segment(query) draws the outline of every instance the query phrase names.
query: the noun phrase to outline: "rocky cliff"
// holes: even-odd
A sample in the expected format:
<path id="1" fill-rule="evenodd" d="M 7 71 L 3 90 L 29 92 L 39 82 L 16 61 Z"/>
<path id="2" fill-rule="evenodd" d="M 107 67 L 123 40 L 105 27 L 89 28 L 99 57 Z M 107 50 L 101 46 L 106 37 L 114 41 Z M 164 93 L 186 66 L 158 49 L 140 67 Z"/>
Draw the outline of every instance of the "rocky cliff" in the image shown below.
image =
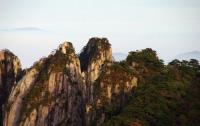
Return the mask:
<path id="1" fill-rule="evenodd" d="M 2 119 L 4 115 L 5 105 L 7 101 L 7 99 L 13 86 L 15 85 L 20 78 L 21 66 L 20 62 L 17 56 L 16 56 L 8 50 L 3 50 L 1 51 L 0 52 L 0 126 L 2 125 Z"/>
<path id="2" fill-rule="evenodd" d="M 7 126 L 98 126 L 102 125 L 107 126 L 141 126 L 180 125 L 199 126 L 200 85 L 199 83 L 200 69 L 199 62 L 194 59 L 187 61 L 174 60 L 167 65 L 164 65 L 162 60 L 158 58 L 156 52 L 150 48 L 144 49 L 140 51 L 131 51 L 125 61 L 117 62 L 113 61 L 112 56 L 112 51 L 111 46 L 106 38 L 91 38 L 87 44 L 83 49 L 79 56 L 75 55 L 75 50 L 70 42 L 65 42 L 58 47 L 59 48 L 47 57 L 43 58 L 36 62 L 28 69 L 22 71 L 19 59 L 14 54 L 7 50 L 1 51 L 0 56 L 0 125 Z"/>
<path id="3" fill-rule="evenodd" d="M 6 116 L 4 120 L 4 126 L 45 126 L 68 125 L 75 126 L 80 125 L 84 125 L 84 110 L 82 90 L 82 80 L 80 68 L 80 63 L 75 53 L 71 43 L 66 42 L 61 44 L 58 49 L 55 53 L 50 55 L 46 58 L 42 59 L 33 65 L 27 73 L 20 81 L 11 93 L 8 102 Z"/>
<path id="4" fill-rule="evenodd" d="M 47 57 L 41 59 L 28 69 L 23 77 L 16 85 L 11 92 L 6 105 L 5 108 L 4 126 L 67 126 L 81 126 L 100 125 L 109 118 L 120 112 L 122 107 L 125 105 L 129 97 L 134 93 L 134 89 L 137 85 L 137 79 L 133 72 L 116 62 L 113 62 L 111 45 L 106 38 L 91 38 L 87 44 L 83 49 L 79 56 L 76 55 L 73 47 L 70 42 L 65 42 L 58 47 L 58 49 Z"/>
<path id="5" fill-rule="evenodd" d="M 82 50 L 81 55 L 80 53 L 79 57 L 81 64 L 82 75 L 84 76 L 85 80 L 86 89 L 85 87 L 86 115 L 86 124 L 89 125 L 101 125 L 110 114 L 111 113 L 107 113 L 108 109 L 113 112 L 113 114 L 120 110 L 120 109 L 125 103 L 128 98 L 127 97 L 137 85 L 137 79 L 133 74 L 122 67 L 118 64 L 113 62 L 111 45 L 110 45 L 109 41 L 105 38 L 91 38 L 87 44 Z"/>
<path id="6" fill-rule="evenodd" d="M 87 44 L 82 50 L 82 51 L 79 56 L 79 57 L 81 64 L 81 69 L 83 72 L 87 77 L 89 81 L 93 82 L 98 78 L 100 70 L 102 66 L 105 62 L 112 62 L 112 49 L 110 44 L 106 38 L 91 38 Z"/>

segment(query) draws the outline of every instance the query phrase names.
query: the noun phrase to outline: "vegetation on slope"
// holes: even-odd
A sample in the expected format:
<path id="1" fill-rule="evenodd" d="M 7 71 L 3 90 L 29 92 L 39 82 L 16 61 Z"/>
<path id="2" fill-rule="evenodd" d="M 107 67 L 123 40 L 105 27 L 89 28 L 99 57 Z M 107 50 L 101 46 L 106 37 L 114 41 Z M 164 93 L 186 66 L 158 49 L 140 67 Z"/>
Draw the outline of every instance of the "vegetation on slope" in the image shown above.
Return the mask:
<path id="1" fill-rule="evenodd" d="M 104 123 L 105 126 L 166 126 L 196 126 L 200 124 L 200 68 L 198 61 L 193 59 L 189 61 L 184 61 L 174 60 L 167 65 L 168 66 L 163 65 L 162 60 L 159 60 L 156 54 L 156 52 L 150 49 L 146 49 L 141 51 L 131 52 L 127 58 L 128 59 L 120 64 L 125 65 L 129 65 L 131 70 L 138 71 L 138 75 L 140 79 L 140 83 L 135 91 L 135 95 L 131 97 L 128 103 L 122 110 L 122 112 L 114 116 L 109 120 Z M 134 63 L 134 67 L 132 66 Z"/>
<path id="2" fill-rule="evenodd" d="M 21 115 L 21 119 L 24 123 L 26 117 L 30 116 L 30 114 L 36 107 L 37 109 L 39 105 L 47 105 L 52 102 L 51 101 L 55 99 L 49 92 L 48 90 L 48 86 L 47 86 L 50 74 L 54 72 L 61 72 L 64 74 L 65 74 L 69 75 L 69 71 L 66 68 L 66 64 L 70 62 L 71 61 L 70 56 L 73 52 L 74 54 L 74 49 L 71 47 L 70 49 L 69 47 L 66 54 L 64 54 L 59 50 L 58 49 L 55 53 L 50 55 L 46 58 L 41 59 L 40 61 L 35 63 L 32 68 L 36 68 L 39 72 L 38 78 L 36 80 L 34 84 L 26 96 L 23 100 L 23 107 Z"/>
<path id="3" fill-rule="evenodd" d="M 137 82 L 132 82 L 133 77 L 135 77 L 133 73 L 119 64 L 119 63 L 114 62 L 116 63 L 105 63 L 102 68 L 101 71 L 99 78 L 97 79 L 93 85 L 94 85 L 94 100 L 93 111 L 96 111 L 96 117 L 94 122 L 91 123 L 94 125 L 95 125 L 99 123 L 98 121 L 101 120 L 102 116 L 103 113 L 104 115 L 106 120 L 110 119 L 112 116 L 117 114 L 121 111 L 122 107 L 126 104 L 129 97 L 129 96 L 133 94 L 133 88 L 136 86 Z M 131 85 L 131 84 L 134 86 L 129 89 L 128 90 L 127 83 Z"/>

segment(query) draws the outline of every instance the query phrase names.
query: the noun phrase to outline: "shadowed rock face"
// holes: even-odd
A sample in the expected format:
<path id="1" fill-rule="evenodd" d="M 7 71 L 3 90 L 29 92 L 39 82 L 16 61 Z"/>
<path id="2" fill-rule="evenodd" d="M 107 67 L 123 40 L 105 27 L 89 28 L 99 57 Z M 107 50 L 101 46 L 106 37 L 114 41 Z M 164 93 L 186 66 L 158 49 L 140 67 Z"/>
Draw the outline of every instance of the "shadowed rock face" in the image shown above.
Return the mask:
<path id="1" fill-rule="evenodd" d="M 91 38 L 78 57 L 75 53 L 73 46 L 70 42 L 65 42 L 59 46 L 57 50 L 51 54 L 47 58 L 43 58 L 34 64 L 31 68 L 26 71 L 26 73 L 13 89 L 10 94 L 6 107 L 5 116 L 3 122 L 5 126 L 72 126 L 81 126 L 100 125 L 110 116 L 120 111 L 125 104 L 129 96 L 132 94 L 133 90 L 137 85 L 137 79 L 134 74 L 118 64 L 112 61 L 112 51 L 111 46 L 106 38 Z"/>
<path id="2" fill-rule="evenodd" d="M 93 90 L 93 102 L 88 105 L 91 105 L 92 110 L 91 108 L 87 111 L 89 115 L 91 115 L 90 121 L 88 122 L 92 125 L 96 125 L 99 126 L 105 121 L 114 115 L 117 115 L 126 104 L 128 99 L 130 95 L 131 97 L 134 93 L 134 90 L 137 86 L 138 80 L 133 73 L 122 67 L 119 64 L 115 63 L 107 63 L 105 64 L 104 64 L 101 72 L 98 78 L 94 83 Z"/>
<path id="3" fill-rule="evenodd" d="M 112 51 L 111 46 L 107 39 L 105 38 L 91 38 L 87 44 L 82 50 L 82 51 L 79 56 L 79 57 L 81 64 L 81 68 L 82 74 L 84 78 L 85 86 L 85 93 L 86 111 L 86 124 L 89 125 L 90 125 L 93 117 L 91 116 L 95 116 L 90 112 L 90 109 L 93 109 L 91 104 L 95 103 L 94 102 L 94 87 L 93 83 L 96 81 L 99 76 L 101 69 L 104 63 L 108 62 L 112 62 Z"/>
<path id="4" fill-rule="evenodd" d="M 87 44 L 82 50 L 82 51 L 79 56 L 80 62 L 81 62 L 81 66 L 82 74 L 85 80 L 86 88 L 86 102 L 92 102 L 93 100 L 93 95 L 92 97 L 93 89 L 93 84 L 95 81 L 99 76 L 102 66 L 107 62 L 112 62 L 112 51 L 111 46 L 107 39 L 105 38 L 91 38 Z"/>
<path id="5" fill-rule="evenodd" d="M 89 76 L 88 76 L 92 82 L 93 81 L 96 80 L 98 75 L 98 71 L 100 70 L 102 64 L 107 61 L 108 62 L 112 62 L 112 51 L 111 46 L 107 39 L 105 38 L 91 38 L 87 44 L 82 50 L 82 51 L 79 56 L 79 57 L 81 64 L 81 70 L 84 72 L 88 72 L 89 74 Z"/>
<path id="6" fill-rule="evenodd" d="M 137 86 L 137 79 L 134 75 L 129 72 L 124 70 L 125 69 L 119 66 L 112 62 L 112 51 L 111 46 L 107 39 L 105 38 L 91 38 L 80 54 L 79 57 L 81 64 L 82 75 L 84 76 L 85 80 L 85 90 L 86 112 L 86 125 L 100 125 L 105 121 L 109 114 L 107 111 L 110 107 L 113 112 L 118 113 L 116 112 L 121 110 L 120 109 L 126 102 L 128 98 L 126 96 L 131 95 L 132 89 Z"/>
<path id="7" fill-rule="evenodd" d="M 0 52 L 0 126 L 4 124 L 2 124 L 2 119 L 4 115 L 5 105 L 8 97 L 12 88 L 20 78 L 21 66 L 19 59 L 12 53 L 8 50 L 3 50 L 1 51 Z"/>

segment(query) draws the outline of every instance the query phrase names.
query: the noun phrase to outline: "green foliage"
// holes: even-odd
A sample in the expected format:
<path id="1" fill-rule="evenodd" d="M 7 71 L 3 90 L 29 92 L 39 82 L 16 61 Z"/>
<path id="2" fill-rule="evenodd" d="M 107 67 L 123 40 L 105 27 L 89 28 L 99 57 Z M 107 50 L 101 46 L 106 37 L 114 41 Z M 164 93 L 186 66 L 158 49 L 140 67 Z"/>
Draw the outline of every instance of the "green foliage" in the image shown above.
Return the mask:
<path id="1" fill-rule="evenodd" d="M 149 66 L 159 67 L 159 68 L 163 66 L 163 61 L 158 58 L 156 52 L 157 51 L 155 51 L 150 48 L 145 48 L 147 49 L 144 49 L 140 51 L 135 51 L 129 52 L 129 54 L 126 60 L 128 64 L 132 64 L 132 62 L 135 62 Z"/>
<path id="2" fill-rule="evenodd" d="M 134 121 L 139 122 L 137 125 L 154 126 L 198 126 L 200 123 L 200 80 L 199 75 L 200 68 L 199 64 L 197 60 L 184 61 L 174 60 L 167 65 L 162 67 L 162 69 L 155 69 L 151 66 L 156 66 L 160 61 L 156 56 L 155 52 L 150 49 L 148 49 L 141 52 L 131 52 L 128 57 L 126 62 L 121 62 L 122 65 L 131 64 L 133 61 L 143 65 L 142 69 L 146 69 L 146 72 L 139 72 L 138 74 L 143 81 L 139 81 L 141 82 L 135 91 L 135 95 L 131 97 L 128 103 L 122 110 L 118 115 L 113 116 L 107 121 L 102 125 L 109 126 L 127 126 L 136 125 Z M 137 71 L 141 69 L 136 68 Z"/>
<path id="3" fill-rule="evenodd" d="M 94 85 L 94 95 L 93 93 L 94 98 L 94 102 L 93 106 L 92 106 L 96 114 L 95 113 L 95 117 L 94 121 L 98 121 L 102 116 L 102 112 L 103 113 L 105 114 L 105 118 L 108 119 L 116 115 L 121 111 L 121 107 L 127 102 L 128 96 L 129 96 L 133 93 L 131 91 L 129 92 L 125 92 L 125 90 L 127 90 L 126 86 L 126 82 L 131 82 L 131 80 L 134 75 L 130 70 L 125 67 L 124 67 L 117 62 L 115 62 L 111 64 L 110 63 L 106 64 L 106 63 L 102 66 L 100 75 L 93 85 Z M 108 97 L 108 87 L 112 88 L 111 89 L 111 97 L 112 98 Z M 91 123 L 96 124 L 96 122 L 93 122 Z M 98 102 L 99 100 L 100 102 L 100 103 Z"/>

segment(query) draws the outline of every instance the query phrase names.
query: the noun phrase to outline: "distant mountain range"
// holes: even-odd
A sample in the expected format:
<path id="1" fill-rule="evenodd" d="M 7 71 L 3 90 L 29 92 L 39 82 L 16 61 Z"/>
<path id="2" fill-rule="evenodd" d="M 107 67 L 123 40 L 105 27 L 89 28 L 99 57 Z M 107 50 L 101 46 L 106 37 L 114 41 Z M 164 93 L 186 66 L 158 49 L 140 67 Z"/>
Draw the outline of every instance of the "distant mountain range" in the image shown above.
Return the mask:
<path id="1" fill-rule="evenodd" d="M 115 61 L 120 61 L 125 60 L 128 55 L 129 54 L 124 53 L 116 52 L 118 53 L 113 53 L 113 58 L 114 56 Z"/>
<path id="2" fill-rule="evenodd" d="M 190 52 L 182 53 L 174 57 L 173 59 L 169 60 L 165 60 L 166 64 L 167 63 L 174 59 L 185 60 L 195 59 L 199 61 L 200 61 L 200 51 L 194 51 Z M 120 61 L 125 60 L 128 55 L 129 54 L 118 52 L 117 53 L 113 53 L 113 58 L 114 56 L 115 61 Z"/>
<path id="3" fill-rule="evenodd" d="M 196 60 L 200 61 L 200 51 L 193 51 L 191 52 L 183 53 L 176 56 L 175 59 L 184 60 L 196 59 Z"/>

